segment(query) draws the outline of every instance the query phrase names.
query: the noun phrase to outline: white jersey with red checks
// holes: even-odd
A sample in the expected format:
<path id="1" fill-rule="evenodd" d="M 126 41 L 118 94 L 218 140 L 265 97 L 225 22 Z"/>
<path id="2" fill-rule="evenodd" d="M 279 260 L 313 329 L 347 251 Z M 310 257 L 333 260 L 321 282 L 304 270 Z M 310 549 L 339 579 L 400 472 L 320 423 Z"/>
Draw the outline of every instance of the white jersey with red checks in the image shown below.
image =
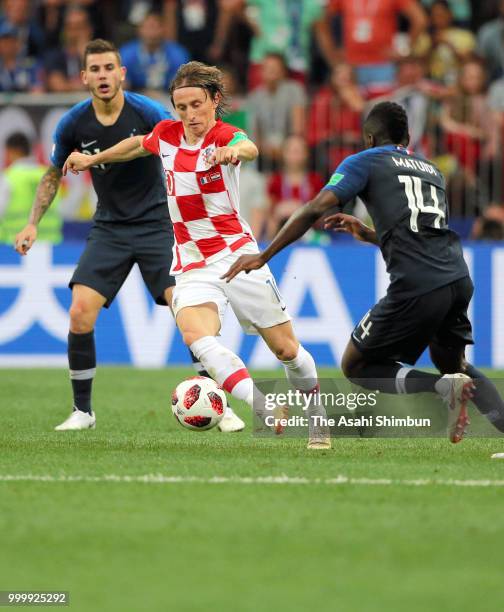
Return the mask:
<path id="1" fill-rule="evenodd" d="M 174 230 L 175 242 L 171 274 L 177 274 L 196 268 L 204 267 L 235 251 L 245 244 L 254 241 L 249 226 L 239 215 L 239 164 L 219 165 L 211 166 L 206 162 L 216 147 L 226 146 L 240 130 L 220 120 L 197 145 L 188 145 L 185 140 L 182 121 L 165 120 L 157 124 L 152 132 L 144 137 L 142 145 L 145 149 L 161 157 L 166 177 L 169 210 Z"/>

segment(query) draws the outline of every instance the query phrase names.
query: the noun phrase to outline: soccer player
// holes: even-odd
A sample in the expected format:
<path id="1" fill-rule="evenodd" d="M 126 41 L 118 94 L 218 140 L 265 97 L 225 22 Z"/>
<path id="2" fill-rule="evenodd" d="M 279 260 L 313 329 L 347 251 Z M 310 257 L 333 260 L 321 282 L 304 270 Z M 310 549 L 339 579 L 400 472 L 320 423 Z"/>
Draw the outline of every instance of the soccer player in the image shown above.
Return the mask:
<path id="1" fill-rule="evenodd" d="M 461 441 L 467 421 L 466 402 L 472 396 L 475 404 L 500 432 L 504 432 L 504 404 L 492 382 L 465 360 L 465 345 L 473 343 L 471 325 L 466 315 L 473 288 L 458 236 L 447 227 L 448 214 L 444 177 L 433 164 L 407 150 L 409 138 L 407 117 L 403 107 L 391 102 L 382 102 L 372 109 L 364 124 L 363 133 L 367 149 L 346 159 L 337 169 L 324 189 L 310 202 L 294 214 L 262 253 L 240 257 L 222 277 L 229 282 L 240 273 L 258 270 L 275 254 L 300 237 L 328 211 L 358 196 L 365 202 L 376 229 L 371 229 L 352 216 L 336 213 L 326 218 L 326 227 L 348 232 L 360 240 L 379 245 L 392 280 L 386 295 L 365 315 L 355 328 L 342 359 L 342 368 L 345 375 L 363 386 L 389 393 L 437 392 L 447 401 L 449 408 L 449 437 L 452 442 Z M 402 363 L 414 364 L 427 347 L 442 376 L 406 367 Z"/>
<path id="2" fill-rule="evenodd" d="M 245 333 L 259 333 L 284 367 L 288 379 L 295 388 L 307 393 L 314 391 L 317 384 L 317 374 L 313 358 L 298 342 L 284 303 L 268 267 L 228 285 L 219 278 L 241 253 L 257 253 L 258 249 L 249 227 L 239 214 L 239 168 L 241 162 L 254 160 L 258 154 L 257 148 L 241 130 L 223 122 L 220 118 L 227 104 L 221 73 L 217 68 L 197 62 L 190 62 L 180 67 L 171 84 L 170 96 L 181 121 L 163 120 L 146 136 L 133 136 L 108 149 L 89 156 L 77 152 L 70 155 L 62 171 L 78 172 L 94 165 L 122 162 L 154 154 L 161 157 L 166 177 L 169 207 L 175 235 L 175 252 L 171 270 L 176 279 L 172 308 L 185 343 L 213 378 L 235 397 L 248 403 L 260 416 L 265 417 L 262 399 L 241 359 L 217 340 L 225 307 L 230 303 Z M 310 438 L 309 448 L 329 448 L 330 440 L 325 433 Z"/>
<path id="3" fill-rule="evenodd" d="M 73 392 L 73 411 L 67 420 L 56 427 L 58 431 L 94 428 L 97 421 L 91 405 L 92 384 L 96 370 L 94 327 L 101 308 L 110 306 L 133 266 L 137 262 L 150 293 L 158 304 L 170 304 L 175 280 L 170 274 L 173 242 L 173 231 L 166 200 L 165 178 L 158 158 L 151 157 L 112 166 L 97 164 L 91 167 L 92 181 L 98 196 L 98 205 L 88 242 L 70 282 L 72 297 L 68 343 L 69 366 Z M 119 53 L 112 43 L 98 38 L 88 44 L 84 52 L 82 78 L 92 94 L 90 98 L 74 106 L 63 116 L 55 130 L 51 166 L 40 181 L 28 224 L 16 237 L 16 250 L 24 256 L 37 238 L 37 225 L 56 195 L 61 180 L 63 164 L 70 153 L 78 148 L 87 159 L 93 154 L 114 144 L 131 135 L 149 133 L 157 123 L 172 116 L 159 104 L 144 96 L 122 91 L 125 74 Z M 244 428 L 244 423 L 229 408 L 220 424 L 221 431 L 238 431 Z"/>

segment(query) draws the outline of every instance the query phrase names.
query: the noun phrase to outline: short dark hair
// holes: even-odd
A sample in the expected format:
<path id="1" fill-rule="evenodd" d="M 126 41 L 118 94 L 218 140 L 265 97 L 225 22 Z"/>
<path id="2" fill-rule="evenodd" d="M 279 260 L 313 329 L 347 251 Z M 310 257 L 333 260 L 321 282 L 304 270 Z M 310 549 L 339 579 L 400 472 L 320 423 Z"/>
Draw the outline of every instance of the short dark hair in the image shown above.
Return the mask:
<path id="1" fill-rule="evenodd" d="M 383 142 L 390 142 L 393 144 L 407 144 L 409 140 L 409 133 L 408 118 L 405 109 L 400 105 L 394 102 L 386 101 L 378 104 L 373 107 L 366 119 L 364 123 L 364 127 L 365 131 L 373 135 L 378 143 Z"/>
<path id="2" fill-rule="evenodd" d="M 14 132 L 7 137 L 5 144 L 6 148 L 13 149 L 21 152 L 25 156 L 29 155 L 31 151 L 31 144 L 29 139 L 24 133 L 20 132 Z"/>
<path id="3" fill-rule="evenodd" d="M 212 100 L 215 100 L 216 95 L 219 94 L 220 98 L 216 111 L 217 117 L 222 117 L 228 109 L 229 105 L 228 98 L 224 85 L 222 72 L 215 66 L 210 66 L 198 61 L 191 61 L 180 66 L 170 85 L 169 92 L 173 106 L 174 104 L 173 95 L 175 90 L 184 87 L 196 87 L 204 89 L 210 96 Z"/>
<path id="4" fill-rule="evenodd" d="M 432 7 L 436 5 L 441 6 L 446 10 L 453 14 L 453 12 L 449 3 L 447 0 L 434 0 L 430 8 L 432 12 Z"/>
<path id="5" fill-rule="evenodd" d="M 85 69 L 87 64 L 87 59 L 88 55 L 93 54 L 100 54 L 110 52 L 114 53 L 118 60 L 120 66 L 122 63 L 121 57 L 119 51 L 116 46 L 112 42 L 102 39 L 97 38 L 88 42 L 85 48 L 83 57 L 82 61 L 83 69 Z"/>

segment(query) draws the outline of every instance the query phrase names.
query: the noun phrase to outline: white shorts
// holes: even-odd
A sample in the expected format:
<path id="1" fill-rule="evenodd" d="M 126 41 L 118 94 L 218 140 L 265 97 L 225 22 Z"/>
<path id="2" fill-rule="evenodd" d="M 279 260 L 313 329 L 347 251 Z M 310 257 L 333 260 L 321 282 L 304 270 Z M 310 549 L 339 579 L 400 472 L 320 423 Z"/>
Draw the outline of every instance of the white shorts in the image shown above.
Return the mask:
<path id="1" fill-rule="evenodd" d="M 228 283 L 220 278 L 236 260 L 240 255 L 258 253 L 256 244 L 246 244 L 239 250 L 203 268 L 190 270 L 175 276 L 176 284 L 173 294 L 172 309 L 176 318 L 181 309 L 209 302 L 216 303 L 221 323 L 228 303 L 230 304 L 241 326 L 246 334 L 257 335 L 257 330 L 271 327 L 291 320 L 268 265 L 247 274 L 242 272 Z"/>

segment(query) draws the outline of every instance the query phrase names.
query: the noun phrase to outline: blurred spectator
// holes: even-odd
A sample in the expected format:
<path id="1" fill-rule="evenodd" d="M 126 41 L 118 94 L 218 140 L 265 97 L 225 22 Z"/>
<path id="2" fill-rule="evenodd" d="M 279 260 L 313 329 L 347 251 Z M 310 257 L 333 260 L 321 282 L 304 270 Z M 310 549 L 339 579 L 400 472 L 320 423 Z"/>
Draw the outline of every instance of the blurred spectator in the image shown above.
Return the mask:
<path id="1" fill-rule="evenodd" d="M 486 60 L 487 68 L 491 81 L 504 75 L 504 0 L 501 0 L 499 6 L 499 16 L 481 27 L 478 33 L 478 53 Z"/>
<path id="2" fill-rule="evenodd" d="M 416 152 L 424 153 L 424 145 L 423 141 L 426 131 L 430 100 L 429 93 L 435 88 L 425 79 L 425 69 L 423 60 L 413 56 L 409 56 L 400 60 L 397 64 L 397 81 L 395 87 L 386 98 L 399 104 L 405 108 L 408 117 L 410 140 L 409 147 Z"/>
<path id="3" fill-rule="evenodd" d="M 277 232 L 297 209 L 315 197 L 325 184 L 322 178 L 318 173 L 308 171 L 308 147 L 306 141 L 301 136 L 290 136 L 284 143 L 282 151 L 282 165 L 281 170 L 271 175 L 268 184 L 268 192 L 270 200 L 270 208 L 267 221 L 267 238 L 272 239 Z"/>
<path id="4" fill-rule="evenodd" d="M 490 87 L 488 95 L 488 103 L 491 109 L 497 112 L 499 116 L 501 125 L 503 122 L 502 118 L 504 115 L 504 77 L 501 77 L 493 82 Z"/>
<path id="5" fill-rule="evenodd" d="M 447 0 L 435 0 L 432 4 L 430 12 L 430 21 L 429 34 L 425 33 L 419 37 L 414 49 L 415 54 L 428 57 L 429 75 L 434 79 L 445 84 L 454 85 L 457 79 L 460 63 L 469 58 L 476 46 L 476 39 L 470 31 L 453 25 L 453 15 Z"/>
<path id="6" fill-rule="evenodd" d="M 498 16 L 499 10 L 500 0 L 484 0 L 484 3 L 479 0 L 471 0 L 472 8 L 472 13 L 471 28 L 473 32 L 477 32 L 481 27 L 483 25 Z"/>
<path id="7" fill-rule="evenodd" d="M 504 205 L 495 203 L 493 203 L 486 208 L 481 216 L 476 219 L 471 232 L 471 238 L 478 240 L 504 240 Z"/>
<path id="8" fill-rule="evenodd" d="M 409 20 L 409 46 L 414 46 L 419 35 L 427 27 L 427 19 L 424 11 L 416 0 L 329 0 L 326 9 L 324 17 L 317 23 L 316 29 L 318 45 L 328 65 L 332 65 L 344 59 L 355 67 L 358 84 L 366 87 L 370 96 L 383 94 L 393 85 L 395 78 L 395 70 L 394 61 L 398 54 L 395 44 L 398 33 L 398 19 L 401 14 Z M 335 39 L 330 25 L 336 16 L 341 16 L 343 23 L 342 47 Z M 404 54 L 410 49 L 403 49 Z"/>
<path id="9" fill-rule="evenodd" d="M 266 0 L 247 0 L 248 14 L 251 21 L 254 25 L 254 36 L 252 42 L 250 54 L 249 87 L 254 88 L 261 83 L 263 59 L 271 52 L 279 52 L 287 58 L 287 66 L 293 77 L 305 83 L 309 64 L 310 48 L 313 26 L 321 18 L 323 0 L 294 0 L 288 1 Z"/>
<path id="10" fill-rule="evenodd" d="M 153 12 L 158 13 L 162 13 L 164 4 L 171 0 L 119 0 L 119 18 L 129 23 L 132 27 L 132 33 L 134 33 L 134 29 L 140 25 L 147 15 Z"/>
<path id="11" fill-rule="evenodd" d="M 4 22 L 0 27 L 0 92 L 33 92 L 42 91 L 42 86 L 40 78 L 40 68 L 37 62 L 32 58 L 21 55 L 22 42 L 16 29 L 8 23 Z"/>
<path id="12" fill-rule="evenodd" d="M 192 59 L 212 64 L 223 61 L 231 30 L 235 25 L 235 15 L 242 12 L 244 1 L 240 0 L 165 0 L 165 22 L 168 28 L 167 35 L 172 39 L 176 41 L 187 49 Z"/>
<path id="13" fill-rule="evenodd" d="M 37 23 L 32 12 L 30 0 L 3 0 L 2 7 L 2 13 L 0 17 L 0 27 L 4 25 L 9 25 L 13 27 L 17 30 L 20 43 L 19 54 L 23 56 L 40 57 L 44 50 L 44 32 Z"/>
<path id="14" fill-rule="evenodd" d="M 224 120 L 247 132 L 249 125 L 249 116 L 246 98 L 242 94 L 239 89 L 239 84 L 236 70 L 231 65 L 221 65 L 220 69 L 223 76 L 223 82 L 226 93 L 229 97 L 229 107 Z"/>
<path id="15" fill-rule="evenodd" d="M 31 155 L 31 146 L 25 134 L 16 132 L 7 137 L 5 148 L 5 157 L 7 166 L 0 178 L 0 242 L 13 245 L 15 237 L 19 230 L 25 223 L 33 202 L 38 185 L 47 168 L 37 163 Z M 47 211 L 38 231 L 38 239 L 55 243 L 62 242 L 62 220 L 58 213 L 58 201 L 56 200 Z"/>
<path id="16" fill-rule="evenodd" d="M 231 21 L 221 55 L 221 61 L 240 69 L 237 71 L 237 81 L 240 87 L 244 90 L 248 87 L 249 63 L 249 58 L 254 32 L 254 25 L 250 19 L 247 12 L 247 4 L 246 0 L 221 0 L 222 3 L 228 5 L 231 16 Z"/>
<path id="17" fill-rule="evenodd" d="M 84 51 L 87 44 L 92 38 L 93 33 L 87 12 L 83 9 L 77 7 L 69 9 L 64 18 L 63 45 L 61 49 L 54 49 L 47 54 L 44 64 L 46 76 L 46 85 L 49 92 L 68 92 L 85 90 L 87 88 L 82 83 L 80 75 L 82 67 L 82 60 Z"/>
<path id="18" fill-rule="evenodd" d="M 333 67 L 329 82 L 315 93 L 309 109 L 308 122 L 308 143 L 314 150 L 315 165 L 317 169 L 327 176 L 349 155 L 357 152 L 362 146 L 361 117 L 364 106 L 364 99 L 358 86 L 351 65 L 344 63 L 338 63 Z"/>
<path id="19" fill-rule="evenodd" d="M 305 116 L 306 96 L 303 88 L 299 83 L 287 77 L 287 67 L 282 54 L 270 53 L 265 56 L 262 67 L 262 77 L 263 85 L 252 92 L 249 97 L 248 105 L 250 116 L 250 126 L 249 130 L 252 138 L 257 144 L 260 152 L 261 170 L 273 170 L 280 157 L 285 138 L 292 133 L 300 135 L 304 132 L 305 124 Z"/>
<path id="20" fill-rule="evenodd" d="M 486 96 L 486 75 L 483 64 L 475 58 L 464 63 L 461 70 L 460 77 L 456 93 L 444 104 L 441 116 L 441 126 L 445 132 L 448 151 L 455 155 L 462 167 L 474 178 L 480 158 L 487 161 L 494 157 L 497 151 L 498 139 L 498 132 L 495 128 L 496 117 L 489 107 Z"/>
<path id="21" fill-rule="evenodd" d="M 425 61 L 421 58 L 414 56 L 407 56 L 397 61 L 397 80 L 394 87 L 385 98 L 393 101 L 404 107 L 408 115 L 410 136 L 409 148 L 417 152 L 428 156 L 430 154 L 427 150 L 429 132 L 429 128 L 433 122 L 437 121 L 434 111 L 438 108 L 432 103 L 436 101 L 443 100 L 453 93 L 453 89 L 428 79 L 426 75 Z M 380 101 L 376 99 L 373 103 Z"/>
<path id="22" fill-rule="evenodd" d="M 109 21 L 114 14 L 113 5 L 117 4 L 117 0 L 66 0 L 67 4 L 69 8 L 73 6 L 85 9 L 87 13 L 95 38 L 108 38 L 112 35 L 115 23 Z"/>
<path id="23" fill-rule="evenodd" d="M 63 28 L 66 5 L 66 0 L 42 0 L 38 5 L 36 10 L 35 17 L 38 26 L 44 33 L 44 51 L 47 52 L 52 49 L 59 47 L 61 34 Z"/>
<path id="24" fill-rule="evenodd" d="M 169 85 L 179 66 L 189 60 L 189 55 L 185 48 L 173 41 L 165 39 L 162 15 L 155 13 L 149 13 L 143 20 L 138 29 L 138 38 L 124 45 L 120 50 L 123 64 L 127 69 L 126 80 L 129 87 L 134 90 L 168 90 Z"/>
<path id="25" fill-rule="evenodd" d="M 448 4 L 456 24 L 461 27 L 470 28 L 471 24 L 472 11 L 471 2 L 468 0 L 448 0 Z M 429 10 L 436 1 L 437 0 L 421 0 L 422 5 Z"/>
<path id="26" fill-rule="evenodd" d="M 240 215 L 247 221 L 256 240 L 260 240 L 264 238 L 265 228 L 268 209 L 268 199 L 266 187 L 266 178 L 264 174 L 259 172 L 255 164 L 251 163 L 247 163 L 242 166 L 240 170 Z"/>

